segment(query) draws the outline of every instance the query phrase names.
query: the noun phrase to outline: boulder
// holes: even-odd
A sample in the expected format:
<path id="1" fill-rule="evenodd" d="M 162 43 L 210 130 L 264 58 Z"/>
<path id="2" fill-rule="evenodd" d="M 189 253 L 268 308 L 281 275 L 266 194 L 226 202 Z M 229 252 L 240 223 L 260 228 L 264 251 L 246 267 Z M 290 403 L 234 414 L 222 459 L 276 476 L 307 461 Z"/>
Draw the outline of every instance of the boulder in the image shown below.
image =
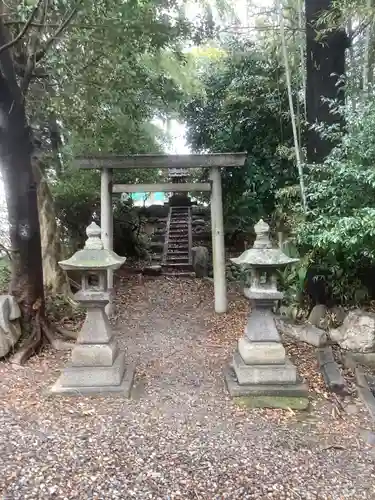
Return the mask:
<path id="1" fill-rule="evenodd" d="M 313 307 L 308 318 L 309 323 L 316 327 L 321 328 L 325 326 L 327 313 L 328 310 L 326 306 L 321 304 L 318 304 Z"/>
<path id="2" fill-rule="evenodd" d="M 325 331 L 312 325 L 309 323 L 298 325 L 289 320 L 277 319 L 276 321 L 276 325 L 280 333 L 290 337 L 300 342 L 302 342 L 318 347 L 325 346 L 327 342 L 327 336 Z"/>
<path id="3" fill-rule="evenodd" d="M 21 329 L 19 321 L 21 314 L 19 307 L 14 297 L 10 295 L 0 295 L 0 358 L 6 356 L 14 346 L 21 336 Z"/>
<path id="4" fill-rule="evenodd" d="M 192 263 L 195 274 L 196 272 L 196 277 L 201 278 L 208 276 L 209 253 L 207 247 L 199 246 L 192 248 Z"/>
<path id="5" fill-rule="evenodd" d="M 330 314 L 332 318 L 332 321 L 335 327 L 337 327 L 342 325 L 345 319 L 347 313 L 346 312 L 342 306 L 335 306 L 330 310 Z"/>
<path id="6" fill-rule="evenodd" d="M 338 344 L 343 349 L 358 352 L 375 352 L 375 314 L 370 312 L 365 312 L 358 309 L 349 312 L 340 327 L 330 330 L 329 335 L 332 341 Z"/>

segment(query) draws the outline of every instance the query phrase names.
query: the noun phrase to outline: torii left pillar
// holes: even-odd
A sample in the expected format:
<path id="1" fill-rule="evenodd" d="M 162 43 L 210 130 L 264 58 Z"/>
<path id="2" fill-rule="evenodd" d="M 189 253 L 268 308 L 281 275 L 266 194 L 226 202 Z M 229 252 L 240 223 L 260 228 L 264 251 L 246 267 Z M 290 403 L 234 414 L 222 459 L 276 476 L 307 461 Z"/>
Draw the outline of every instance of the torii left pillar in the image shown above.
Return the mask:
<path id="1" fill-rule="evenodd" d="M 113 250 L 113 215 L 112 192 L 112 178 L 113 176 L 112 169 L 108 168 L 102 168 L 101 173 L 101 236 L 104 248 L 108 250 Z M 108 289 L 110 296 L 110 301 L 105 309 L 108 317 L 112 316 L 114 312 L 114 304 L 113 300 L 114 292 L 114 281 L 112 269 L 107 271 Z"/>

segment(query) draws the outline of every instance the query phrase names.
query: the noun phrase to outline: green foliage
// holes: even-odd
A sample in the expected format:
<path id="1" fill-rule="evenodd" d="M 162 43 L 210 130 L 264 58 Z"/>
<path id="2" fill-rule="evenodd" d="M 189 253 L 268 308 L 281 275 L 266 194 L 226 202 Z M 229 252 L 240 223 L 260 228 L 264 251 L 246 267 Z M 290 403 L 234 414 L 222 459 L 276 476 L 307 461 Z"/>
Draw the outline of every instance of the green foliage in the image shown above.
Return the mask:
<path id="1" fill-rule="evenodd" d="M 198 30 L 188 22 L 176 3 L 167 1 L 123 2 L 117 0 L 110 3 L 85 4 L 79 18 L 80 22 L 69 29 L 69 33 L 50 55 L 48 62 L 54 79 L 58 82 L 51 105 L 61 119 L 65 132 L 74 152 L 102 151 L 116 153 L 134 153 L 157 152 L 161 150 L 164 142 L 163 132 L 150 123 L 156 118 L 164 119 L 176 111 L 191 83 L 189 75 L 183 71 L 187 61 L 181 50 L 182 45 L 186 40 L 209 31 L 208 26 L 200 26 Z"/>
<path id="2" fill-rule="evenodd" d="M 256 221 L 261 216 L 270 215 L 274 208 L 276 191 L 283 186 L 296 183 L 296 170 L 292 161 L 284 154 L 292 145 L 292 133 L 290 119 L 287 110 L 287 96 L 283 78 L 283 71 L 275 59 L 261 56 L 257 47 L 250 43 L 238 43 L 232 42 L 227 44 L 223 55 L 209 59 L 199 73 L 204 90 L 203 94 L 196 95 L 184 109 L 184 117 L 188 126 L 188 140 L 196 152 L 210 151 L 214 152 L 247 151 L 248 157 L 245 168 L 227 169 L 223 172 L 223 197 L 225 204 L 226 219 L 242 228 Z"/>
<path id="3" fill-rule="evenodd" d="M 343 110 L 348 127 L 347 133 L 342 136 L 340 144 L 333 150 L 323 165 L 310 166 L 307 170 L 306 183 L 306 191 L 309 210 L 305 218 L 301 217 L 300 208 L 296 202 L 296 193 L 286 189 L 279 193 L 279 202 L 288 224 L 294 232 L 297 243 L 302 253 L 308 253 L 317 270 L 317 274 L 322 273 L 330 286 L 330 294 L 333 300 L 343 303 L 359 303 L 374 295 L 373 274 L 375 263 L 375 141 L 374 131 L 375 127 L 375 93 L 365 104 L 354 109 L 348 108 Z"/>
<path id="4" fill-rule="evenodd" d="M 161 152 L 167 141 L 166 132 L 157 125 L 176 114 L 186 94 L 196 88 L 188 68 L 188 59 L 181 50 L 184 43 L 204 37 L 212 32 L 213 26 L 206 15 L 195 26 L 186 19 L 177 2 L 164 1 L 126 2 L 116 0 L 110 3 L 82 1 L 74 20 L 59 37 L 59 42 L 53 45 L 43 59 L 43 84 L 37 79 L 33 80 L 28 96 L 28 111 L 38 149 L 43 153 L 45 169 L 49 177 L 56 206 L 56 213 L 65 243 L 76 247 L 82 245 L 85 235 L 85 229 L 93 215 L 100 216 L 100 180 L 97 172 L 83 172 L 71 167 L 71 158 L 77 154 L 101 152 L 123 154 Z M 158 170 L 133 170 L 114 173 L 114 183 L 154 182 L 159 176 Z M 43 33 L 49 33 L 49 23 L 60 23 L 66 8 L 69 12 L 69 1 L 66 5 L 54 6 L 48 13 Z M 129 238 L 129 246 L 123 240 L 123 247 L 131 246 L 135 252 L 133 232 L 123 227 L 123 238 Z M 133 214 L 121 213 L 121 224 L 133 224 Z M 14 18 L 23 20 L 29 12 L 13 12 Z M 52 123 L 57 129 L 57 144 L 52 142 Z"/>
<path id="5" fill-rule="evenodd" d="M 148 242 L 142 239 L 141 232 L 144 225 L 145 221 L 140 212 L 135 210 L 130 201 L 124 202 L 118 201 L 115 206 L 114 211 L 114 249 L 116 253 L 130 257 L 144 258 L 147 255 L 146 246 Z"/>
<path id="6" fill-rule="evenodd" d="M 62 237 L 64 242 L 74 250 L 82 246 L 85 239 L 85 232 L 86 228 L 90 222 L 94 213 L 100 211 L 100 177 L 98 172 L 81 170 L 74 168 L 70 168 L 63 172 L 56 182 L 51 182 L 51 188 L 54 199 L 56 215 L 59 222 Z"/>

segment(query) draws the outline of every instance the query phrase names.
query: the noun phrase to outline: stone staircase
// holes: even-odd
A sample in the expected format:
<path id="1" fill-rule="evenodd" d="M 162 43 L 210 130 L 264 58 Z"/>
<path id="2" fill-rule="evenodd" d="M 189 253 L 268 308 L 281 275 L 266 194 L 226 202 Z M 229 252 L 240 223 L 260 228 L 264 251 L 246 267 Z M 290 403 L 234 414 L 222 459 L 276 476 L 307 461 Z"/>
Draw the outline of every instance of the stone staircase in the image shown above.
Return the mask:
<path id="1" fill-rule="evenodd" d="M 191 207 L 182 207 L 174 206 L 169 208 L 169 213 L 165 237 L 162 261 L 163 275 L 184 276 L 194 276 L 192 264 L 191 250 L 192 244 Z"/>

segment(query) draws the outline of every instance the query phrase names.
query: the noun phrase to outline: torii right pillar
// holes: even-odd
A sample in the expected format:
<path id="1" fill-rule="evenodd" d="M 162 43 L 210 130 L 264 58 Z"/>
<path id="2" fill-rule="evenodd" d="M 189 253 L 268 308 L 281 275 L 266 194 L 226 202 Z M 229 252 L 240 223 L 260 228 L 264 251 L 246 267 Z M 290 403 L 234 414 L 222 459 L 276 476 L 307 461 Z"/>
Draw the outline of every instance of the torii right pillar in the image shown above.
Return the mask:
<path id="1" fill-rule="evenodd" d="M 225 251 L 224 232 L 223 213 L 222 190 L 220 167 L 211 167 L 210 178 L 212 182 L 211 197 L 211 216 L 212 238 L 212 250 L 213 264 L 214 286 L 215 308 L 215 313 L 225 313 L 227 310 L 227 289 L 226 284 Z"/>

